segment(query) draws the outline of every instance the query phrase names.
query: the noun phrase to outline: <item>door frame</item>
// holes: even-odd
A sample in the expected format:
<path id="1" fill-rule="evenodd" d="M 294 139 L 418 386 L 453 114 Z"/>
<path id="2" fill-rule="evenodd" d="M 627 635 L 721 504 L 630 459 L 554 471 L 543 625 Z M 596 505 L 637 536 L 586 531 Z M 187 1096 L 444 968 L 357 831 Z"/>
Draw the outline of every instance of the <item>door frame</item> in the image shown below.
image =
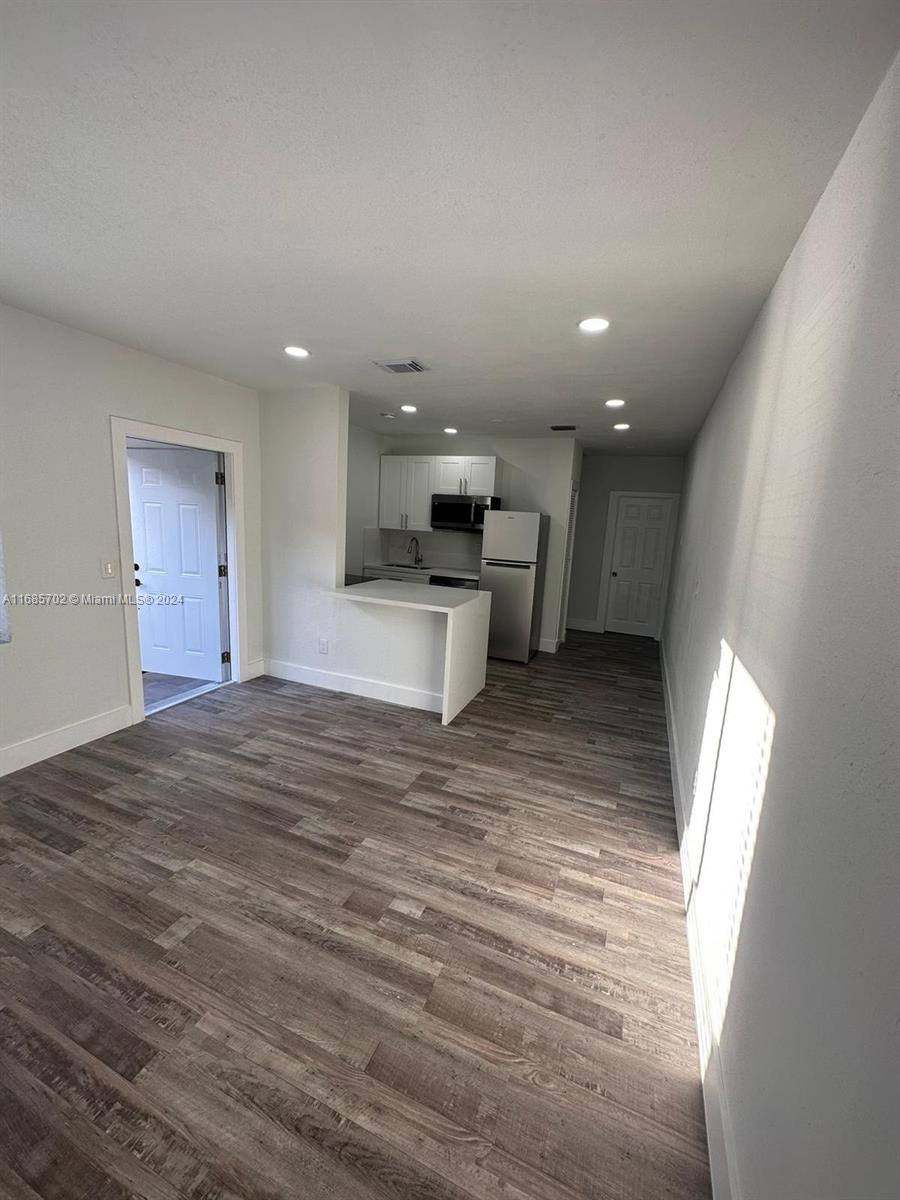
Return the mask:
<path id="1" fill-rule="evenodd" d="M 580 497 L 580 480 L 573 478 L 571 482 L 570 499 L 564 554 L 562 587 L 559 624 L 557 638 L 558 647 L 566 642 L 568 613 L 571 585 L 571 579 L 574 561 L 574 546 L 577 523 L 578 508 Z"/>
<path id="2" fill-rule="evenodd" d="M 596 617 L 598 632 L 605 632 L 608 609 L 608 604 L 616 526 L 618 518 L 619 504 L 622 498 L 650 497 L 672 501 L 672 519 L 667 539 L 657 626 L 653 636 L 656 641 L 660 639 L 666 606 L 672 557 L 678 520 L 680 493 L 661 493 L 648 490 L 634 491 L 610 491 L 609 498 Z"/>
<path id="3" fill-rule="evenodd" d="M 122 604 L 131 722 L 135 724 L 145 719 L 139 630 L 133 567 L 134 557 L 127 459 L 127 438 L 134 437 L 192 449 L 210 450 L 223 455 L 226 482 L 225 529 L 228 569 L 228 595 L 231 665 L 231 681 L 240 681 L 249 662 L 246 613 L 246 556 L 244 518 L 244 476 L 242 443 L 205 434 L 115 416 L 111 416 L 110 423 L 120 566 L 121 592 L 126 601 Z"/>

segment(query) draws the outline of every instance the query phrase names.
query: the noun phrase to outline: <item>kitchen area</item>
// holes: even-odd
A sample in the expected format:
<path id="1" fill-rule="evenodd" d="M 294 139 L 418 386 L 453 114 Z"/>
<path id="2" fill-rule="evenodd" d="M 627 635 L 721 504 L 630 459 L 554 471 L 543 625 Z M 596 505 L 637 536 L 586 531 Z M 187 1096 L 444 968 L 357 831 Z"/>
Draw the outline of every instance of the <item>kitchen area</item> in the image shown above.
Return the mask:
<path id="1" fill-rule="evenodd" d="M 495 456 L 447 455 L 381 455 L 378 482 L 378 525 L 362 529 L 362 576 L 348 576 L 346 583 L 352 588 L 368 581 L 390 581 L 443 590 L 455 589 L 491 593 L 489 656 L 527 663 L 539 646 L 548 521 L 542 513 L 506 511 L 502 496 L 503 462 Z"/>
<path id="2" fill-rule="evenodd" d="M 370 508 L 377 521 L 352 531 L 348 516 L 348 546 L 358 544 L 356 570 L 345 574 L 345 586 L 333 590 L 345 645 L 349 631 L 369 661 L 377 660 L 379 678 L 396 678 L 396 664 L 405 663 L 405 679 L 412 671 L 414 686 L 392 687 L 392 700 L 437 712 L 446 725 L 484 688 L 488 656 L 526 664 L 539 647 L 549 520 L 545 514 L 507 509 L 503 501 L 503 461 L 496 456 L 421 454 L 382 454 L 368 480 Z M 350 476 L 348 490 L 360 484 Z"/>

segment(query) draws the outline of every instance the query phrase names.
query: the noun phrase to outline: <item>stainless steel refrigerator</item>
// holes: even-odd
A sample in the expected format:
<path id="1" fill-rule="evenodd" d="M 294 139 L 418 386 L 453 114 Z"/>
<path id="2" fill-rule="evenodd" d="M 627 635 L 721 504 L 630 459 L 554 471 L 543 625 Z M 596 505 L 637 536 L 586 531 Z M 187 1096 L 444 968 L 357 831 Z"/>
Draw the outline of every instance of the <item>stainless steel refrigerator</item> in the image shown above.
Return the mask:
<path id="1" fill-rule="evenodd" d="M 539 646 L 548 518 L 542 513 L 501 510 L 484 513 L 480 589 L 492 592 L 488 656 L 527 663 Z"/>

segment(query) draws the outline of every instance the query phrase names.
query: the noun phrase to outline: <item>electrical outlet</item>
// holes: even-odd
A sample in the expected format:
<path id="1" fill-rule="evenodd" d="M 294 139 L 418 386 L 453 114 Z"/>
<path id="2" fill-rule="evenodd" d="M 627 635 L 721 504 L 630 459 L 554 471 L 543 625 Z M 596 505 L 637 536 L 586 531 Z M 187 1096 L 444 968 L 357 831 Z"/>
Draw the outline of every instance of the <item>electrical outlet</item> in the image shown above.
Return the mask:
<path id="1" fill-rule="evenodd" d="M 320 654 L 328 654 L 329 650 L 329 646 L 328 639 L 320 637 L 318 643 L 318 649 Z"/>
<path id="2" fill-rule="evenodd" d="M 101 578 L 112 578 L 116 575 L 113 561 L 101 560 Z"/>

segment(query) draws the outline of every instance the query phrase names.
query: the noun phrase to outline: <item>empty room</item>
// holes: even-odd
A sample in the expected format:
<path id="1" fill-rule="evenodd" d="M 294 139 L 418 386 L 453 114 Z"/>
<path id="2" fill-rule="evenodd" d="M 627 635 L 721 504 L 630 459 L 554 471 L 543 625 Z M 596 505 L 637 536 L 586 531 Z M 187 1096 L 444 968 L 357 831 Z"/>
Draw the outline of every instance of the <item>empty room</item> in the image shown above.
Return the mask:
<path id="1" fill-rule="evenodd" d="M 893 0 L 0 0 L 0 1198 L 58 1200 L 897 1200 L 900 1176 L 900 5 Z"/>

